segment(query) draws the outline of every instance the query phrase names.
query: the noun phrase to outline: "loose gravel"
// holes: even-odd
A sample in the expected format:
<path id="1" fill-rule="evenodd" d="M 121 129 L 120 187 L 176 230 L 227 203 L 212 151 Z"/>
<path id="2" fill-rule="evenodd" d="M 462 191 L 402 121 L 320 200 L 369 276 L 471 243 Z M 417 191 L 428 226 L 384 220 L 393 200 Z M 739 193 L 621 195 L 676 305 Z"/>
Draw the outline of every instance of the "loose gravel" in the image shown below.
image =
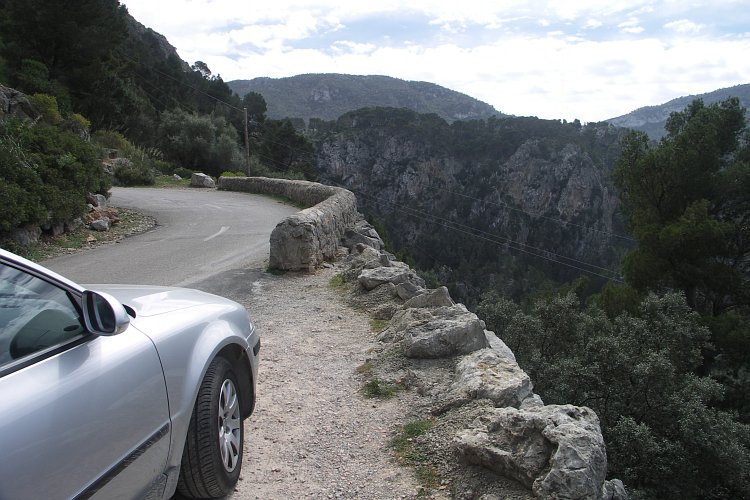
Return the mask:
<path id="1" fill-rule="evenodd" d="M 409 398 L 416 397 L 406 390 L 389 399 L 366 398 L 361 391 L 365 377 L 357 372 L 377 345 L 368 315 L 347 305 L 342 297 L 342 289 L 331 286 L 329 281 L 342 269 L 328 268 L 308 274 L 288 273 L 280 277 L 266 273 L 257 283 L 246 304 L 261 334 L 262 344 L 257 404 L 254 415 L 246 422 L 245 455 L 241 477 L 232 499 L 319 498 L 391 499 L 424 497 L 447 498 L 440 490 L 427 493 L 415 476 L 414 469 L 397 464 L 389 444 L 394 432 L 409 420 Z"/>

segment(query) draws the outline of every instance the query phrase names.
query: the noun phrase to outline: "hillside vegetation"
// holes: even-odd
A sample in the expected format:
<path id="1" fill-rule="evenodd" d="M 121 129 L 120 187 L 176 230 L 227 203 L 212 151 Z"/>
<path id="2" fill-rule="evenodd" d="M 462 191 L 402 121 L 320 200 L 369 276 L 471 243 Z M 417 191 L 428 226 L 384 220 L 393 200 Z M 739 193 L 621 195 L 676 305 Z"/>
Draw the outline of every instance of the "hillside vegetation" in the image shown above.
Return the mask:
<path id="1" fill-rule="evenodd" d="M 292 77 L 275 79 L 263 77 L 250 80 L 236 80 L 228 82 L 229 87 L 241 96 L 249 92 L 257 92 L 263 96 L 268 105 L 268 115 L 272 118 L 300 118 L 307 122 L 311 119 L 335 120 L 346 112 L 368 107 L 384 107 L 405 108 L 421 113 L 433 113 L 448 121 L 471 119 L 481 119 L 501 115 L 493 107 L 467 95 L 427 82 L 407 81 L 385 76 L 363 76 L 339 74 L 306 74 Z"/>

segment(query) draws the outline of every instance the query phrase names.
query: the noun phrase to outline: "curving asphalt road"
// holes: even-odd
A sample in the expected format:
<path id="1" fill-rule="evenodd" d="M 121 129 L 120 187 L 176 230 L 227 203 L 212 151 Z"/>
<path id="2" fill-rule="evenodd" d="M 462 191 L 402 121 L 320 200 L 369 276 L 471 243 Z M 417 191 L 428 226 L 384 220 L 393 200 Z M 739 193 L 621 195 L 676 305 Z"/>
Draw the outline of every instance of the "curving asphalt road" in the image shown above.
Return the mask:
<path id="1" fill-rule="evenodd" d="M 43 265 L 79 283 L 111 283 L 186 286 L 229 296 L 240 281 L 247 284 L 247 274 L 257 275 L 267 267 L 270 233 L 278 222 L 299 209 L 267 197 L 245 193 L 197 189 L 114 188 L 109 202 L 112 206 L 134 209 L 157 218 L 157 227 L 145 233 L 126 238 L 115 244 L 101 246 L 91 250 L 47 260 Z"/>

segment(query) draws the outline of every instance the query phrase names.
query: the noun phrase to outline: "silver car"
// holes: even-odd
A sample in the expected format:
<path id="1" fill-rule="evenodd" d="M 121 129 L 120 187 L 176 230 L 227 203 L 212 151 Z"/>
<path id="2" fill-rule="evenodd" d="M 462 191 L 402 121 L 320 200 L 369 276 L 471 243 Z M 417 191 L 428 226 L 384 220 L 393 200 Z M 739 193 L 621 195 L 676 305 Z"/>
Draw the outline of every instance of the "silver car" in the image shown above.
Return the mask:
<path id="1" fill-rule="evenodd" d="M 90 291 L 43 267 L 0 249 L 0 499 L 137 498 L 169 498 L 177 491 L 189 498 L 216 498 L 231 492 L 240 474 L 244 436 L 242 423 L 254 410 L 260 339 L 244 307 L 221 297 L 190 289 L 120 285 L 95 286 Z"/>

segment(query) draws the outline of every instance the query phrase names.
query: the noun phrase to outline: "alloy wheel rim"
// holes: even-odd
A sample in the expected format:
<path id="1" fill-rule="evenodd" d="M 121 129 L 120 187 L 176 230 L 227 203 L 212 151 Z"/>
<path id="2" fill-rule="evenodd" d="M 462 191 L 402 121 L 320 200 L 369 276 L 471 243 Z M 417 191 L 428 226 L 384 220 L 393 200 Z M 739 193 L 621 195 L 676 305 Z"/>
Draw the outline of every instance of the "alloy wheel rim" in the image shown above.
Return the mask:
<path id="1" fill-rule="evenodd" d="M 240 450 L 241 427 L 239 400 L 235 386 L 231 380 L 227 379 L 223 383 L 221 389 L 218 404 L 218 422 L 219 430 L 218 434 L 219 446 L 222 462 L 224 467 L 227 472 L 232 472 L 237 466 L 240 458 L 241 448 Z"/>

